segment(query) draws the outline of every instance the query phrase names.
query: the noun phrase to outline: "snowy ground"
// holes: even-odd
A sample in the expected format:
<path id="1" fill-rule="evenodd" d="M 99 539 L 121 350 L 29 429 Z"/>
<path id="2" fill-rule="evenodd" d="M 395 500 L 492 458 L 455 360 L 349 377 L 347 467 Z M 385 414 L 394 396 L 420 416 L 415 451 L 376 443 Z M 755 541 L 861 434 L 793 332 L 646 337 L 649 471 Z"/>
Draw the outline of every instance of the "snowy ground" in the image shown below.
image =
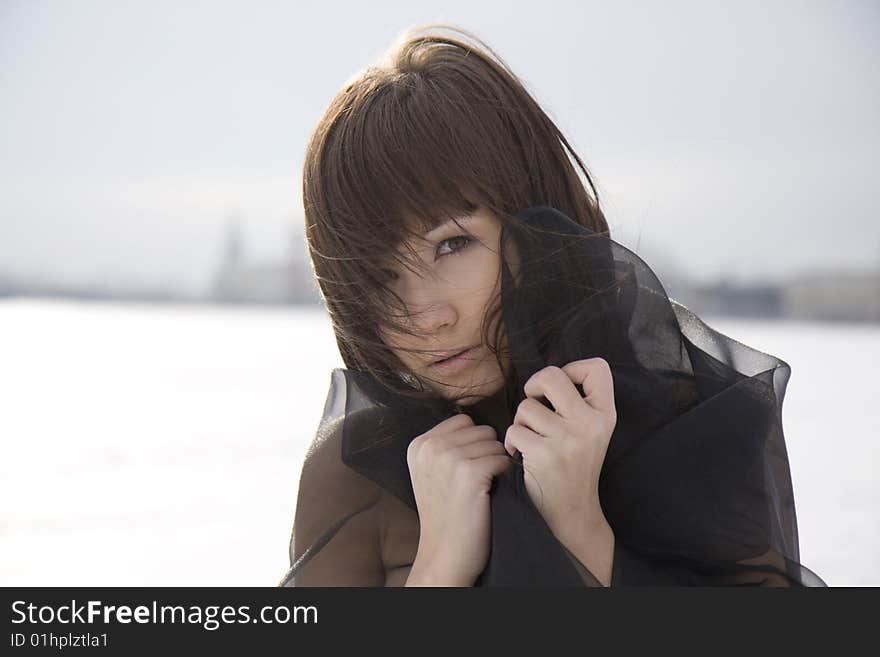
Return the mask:
<path id="1" fill-rule="evenodd" d="M 322 311 L 285 308 L 184 307 L 9 299 L 0 301 L 0 496 L 0 585 L 275 585 L 285 571 L 300 465 L 320 417 L 332 367 L 342 366 L 328 321 Z M 801 561 L 832 585 L 880 585 L 880 487 L 875 471 L 880 455 L 879 385 L 872 364 L 880 363 L 880 327 L 789 322 L 777 323 L 703 318 L 723 333 L 782 358 L 793 367 L 784 408 L 784 423 L 794 482 L 801 541 Z"/>

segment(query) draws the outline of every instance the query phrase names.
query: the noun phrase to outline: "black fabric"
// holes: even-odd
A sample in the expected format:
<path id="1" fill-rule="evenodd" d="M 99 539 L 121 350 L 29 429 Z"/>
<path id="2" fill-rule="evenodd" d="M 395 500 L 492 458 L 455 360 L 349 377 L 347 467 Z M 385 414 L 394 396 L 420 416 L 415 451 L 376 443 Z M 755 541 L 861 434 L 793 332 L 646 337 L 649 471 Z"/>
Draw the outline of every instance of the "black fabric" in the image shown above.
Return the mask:
<path id="1" fill-rule="evenodd" d="M 511 355 L 512 375 L 502 392 L 509 425 L 529 377 L 543 367 L 599 356 L 611 365 L 618 419 L 598 482 L 601 505 L 616 537 L 611 585 L 749 585 L 826 586 L 822 579 L 799 562 L 797 521 L 781 413 L 790 367 L 786 362 L 716 332 L 682 304 L 668 297 L 658 278 L 638 256 L 606 236 L 588 231 L 554 208 L 539 205 L 518 213 L 501 235 L 516 245 L 520 266 L 515 278 L 504 259 L 502 269 L 502 308 Z M 490 422 L 477 407 L 460 407 L 441 398 L 417 401 L 389 391 L 362 371 L 334 369 L 321 424 L 304 462 L 290 547 L 290 567 L 280 584 L 287 586 L 362 586 L 402 584 L 418 541 L 418 514 L 406 460 L 408 442 L 453 414 L 465 411 L 477 424 Z M 492 533 L 489 560 L 474 586 L 602 586 L 592 573 L 556 539 L 526 493 L 521 466 L 496 477 L 491 494 Z"/>

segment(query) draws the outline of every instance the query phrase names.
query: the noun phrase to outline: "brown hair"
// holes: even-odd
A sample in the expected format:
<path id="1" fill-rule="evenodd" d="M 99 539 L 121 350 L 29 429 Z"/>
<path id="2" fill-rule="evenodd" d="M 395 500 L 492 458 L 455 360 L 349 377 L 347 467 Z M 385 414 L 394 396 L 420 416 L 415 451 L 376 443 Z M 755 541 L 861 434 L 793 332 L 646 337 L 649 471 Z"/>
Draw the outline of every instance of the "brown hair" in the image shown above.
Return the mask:
<path id="1" fill-rule="evenodd" d="M 504 62 L 488 45 L 463 29 L 445 25 L 430 25 L 405 32 L 377 64 L 369 67 L 347 82 L 325 111 L 309 139 L 303 171 L 303 196 L 306 236 L 316 278 L 327 307 L 343 361 L 348 368 L 365 371 L 393 390 L 418 396 L 424 390 L 382 340 L 379 329 L 410 333 L 404 302 L 386 286 L 385 266 L 391 259 L 414 271 L 420 261 L 412 250 L 403 256 L 397 249 L 443 221 L 486 208 L 507 223 L 518 210 L 540 204 L 552 206 L 595 233 L 610 234 L 589 172 L 563 135 Z M 497 355 L 501 328 L 496 308 L 488 309 L 483 324 L 484 338 L 494 324 L 495 338 L 484 343 Z"/>

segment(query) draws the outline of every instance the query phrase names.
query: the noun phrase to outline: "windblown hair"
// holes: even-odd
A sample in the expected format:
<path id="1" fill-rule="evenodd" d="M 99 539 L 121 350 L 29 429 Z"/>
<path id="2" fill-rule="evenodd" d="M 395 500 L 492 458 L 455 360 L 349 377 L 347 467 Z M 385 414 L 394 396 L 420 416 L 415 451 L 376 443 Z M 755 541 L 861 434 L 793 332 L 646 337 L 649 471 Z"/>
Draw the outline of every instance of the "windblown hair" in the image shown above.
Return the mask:
<path id="1" fill-rule="evenodd" d="M 590 174 L 564 136 L 505 63 L 489 46 L 464 29 L 443 25 L 428 25 L 404 32 L 381 60 L 353 77 L 333 99 L 313 131 L 306 152 L 303 174 L 303 196 L 306 236 L 315 275 L 330 316 L 340 352 L 346 367 L 366 372 L 394 391 L 413 396 L 429 394 L 382 339 L 382 331 L 413 334 L 404 302 L 388 287 L 387 266 L 394 261 L 416 273 L 422 264 L 410 244 L 436 225 L 485 207 L 502 221 L 502 236 L 517 211 L 533 205 L 550 205 L 596 233 L 610 235 Z M 486 310 L 482 325 L 484 342 L 501 364 L 502 329 L 498 304 Z"/>

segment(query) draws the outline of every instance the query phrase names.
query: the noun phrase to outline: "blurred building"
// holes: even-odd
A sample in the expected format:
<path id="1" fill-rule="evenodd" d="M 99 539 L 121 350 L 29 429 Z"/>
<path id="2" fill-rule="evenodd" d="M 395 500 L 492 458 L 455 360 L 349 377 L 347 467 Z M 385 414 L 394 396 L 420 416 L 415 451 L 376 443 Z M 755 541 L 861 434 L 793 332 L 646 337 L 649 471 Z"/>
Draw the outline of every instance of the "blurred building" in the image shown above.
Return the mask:
<path id="1" fill-rule="evenodd" d="M 223 303 L 292 304 L 321 304 L 322 302 L 304 244 L 297 232 L 292 230 L 286 255 L 278 262 L 249 262 L 245 255 L 244 239 L 240 223 L 235 221 L 229 225 L 219 265 L 214 278 L 211 300 Z"/>
<path id="2" fill-rule="evenodd" d="M 802 274 L 788 281 L 782 288 L 786 316 L 809 319 L 828 320 L 880 321 L 880 272 L 826 272 L 817 271 Z"/>
<path id="3" fill-rule="evenodd" d="M 862 270 L 811 270 L 791 275 L 780 281 L 764 281 L 746 284 L 725 279 L 712 283 L 697 284 L 677 262 L 664 252 L 645 255 L 645 261 L 658 276 L 667 294 L 700 315 L 769 319 L 799 319 L 821 321 L 880 322 L 880 267 Z M 285 254 L 277 261 L 255 261 L 247 257 L 240 220 L 233 220 L 228 225 L 218 264 L 207 293 L 184 294 L 170 286 L 166 289 L 110 280 L 82 284 L 17 277 L 0 269 L 0 297 L 33 296 L 103 300 L 135 300 L 168 303 L 228 303 L 323 306 L 302 233 L 291 227 Z"/>
<path id="4" fill-rule="evenodd" d="M 723 279 L 718 283 L 710 285 L 693 286 L 683 292 L 680 301 L 699 314 L 704 315 L 733 316 L 751 318 L 779 318 L 785 315 L 784 293 L 779 286 L 771 283 L 753 284 L 736 284 Z"/>
<path id="5" fill-rule="evenodd" d="M 682 287 L 680 295 L 669 294 L 699 314 L 754 318 L 779 318 L 836 321 L 880 321 L 880 271 L 872 272 L 811 271 L 790 276 L 785 281 L 754 284 L 737 284 L 724 280 L 716 284 L 686 287 Z"/>

